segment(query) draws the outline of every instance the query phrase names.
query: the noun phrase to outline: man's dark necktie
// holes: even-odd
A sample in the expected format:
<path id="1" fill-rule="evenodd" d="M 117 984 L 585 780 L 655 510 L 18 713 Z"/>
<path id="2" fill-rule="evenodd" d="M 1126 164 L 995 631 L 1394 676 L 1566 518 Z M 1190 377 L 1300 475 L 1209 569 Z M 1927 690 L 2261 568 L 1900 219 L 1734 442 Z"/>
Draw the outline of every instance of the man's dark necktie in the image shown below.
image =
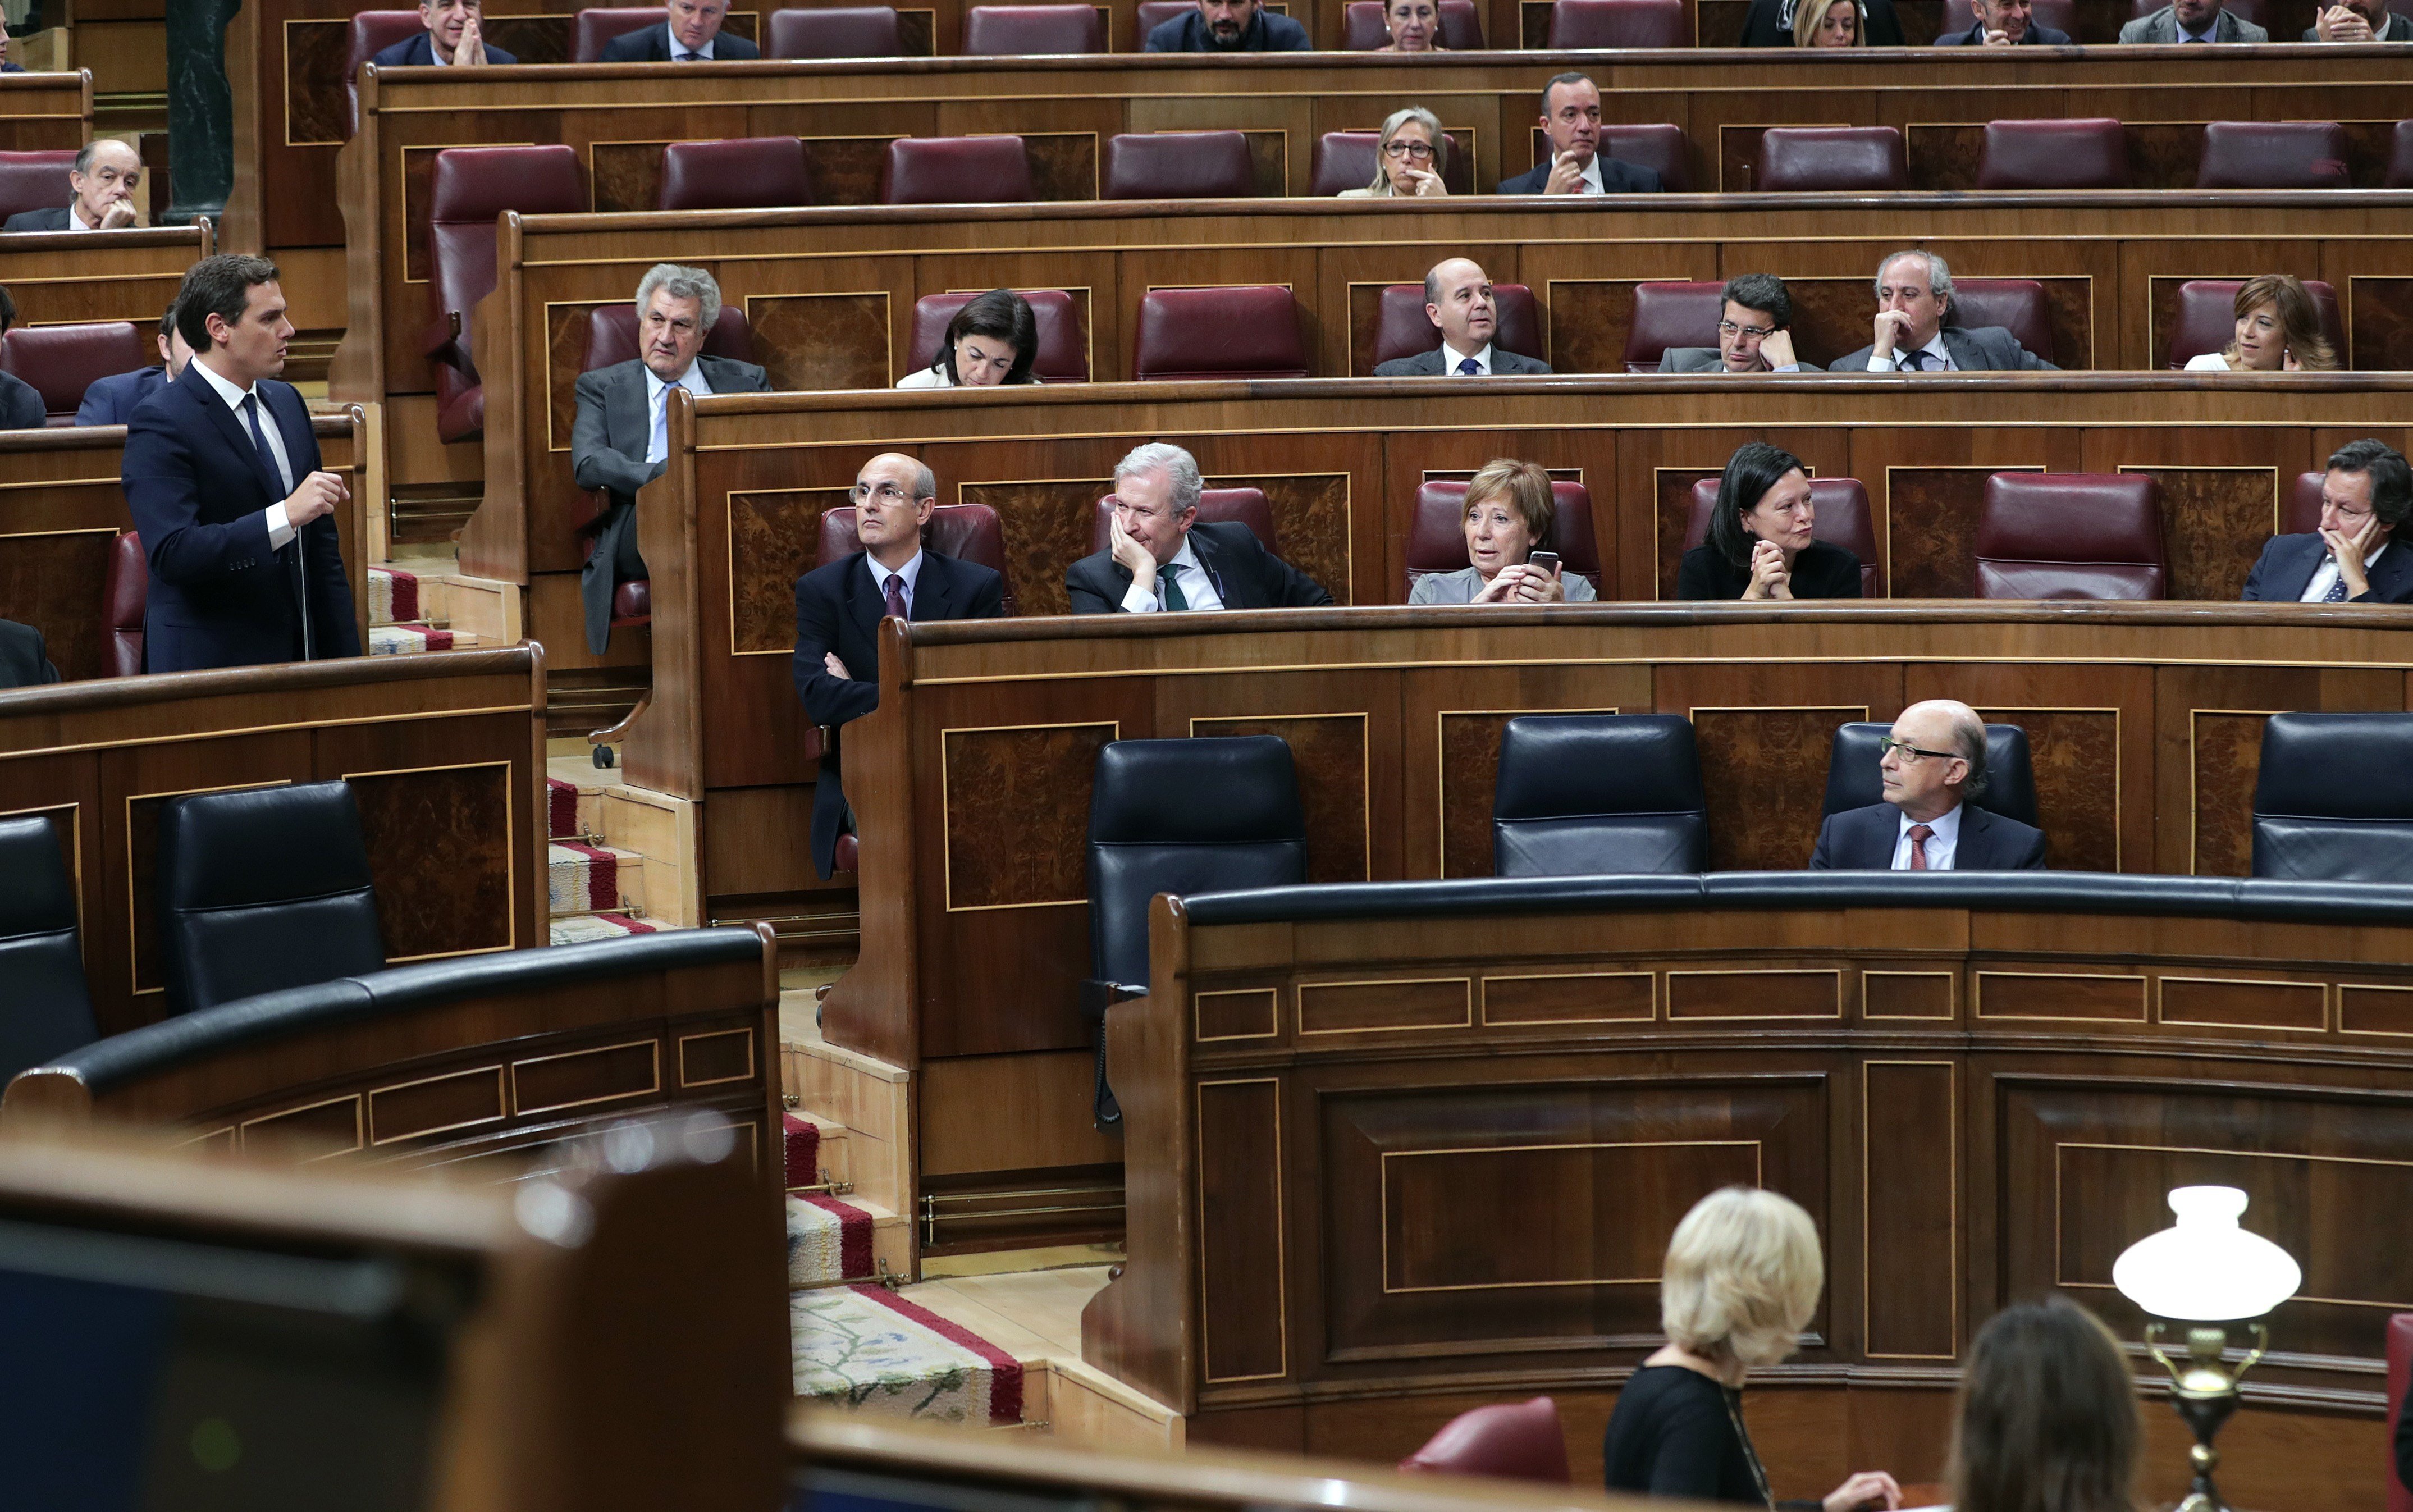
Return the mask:
<path id="1" fill-rule="evenodd" d="M 1922 823 L 1911 825 L 1907 832 L 1911 844 L 1907 870 L 1926 870 L 1930 868 L 1924 843 L 1932 837 L 1933 831 L 1931 826 Z"/>
<path id="2" fill-rule="evenodd" d="M 1168 611 L 1178 612 L 1187 611 L 1190 607 L 1179 585 L 1177 568 L 1170 563 L 1160 567 L 1159 581 L 1163 608 Z"/>
<path id="3" fill-rule="evenodd" d="M 2347 600 L 2347 587 L 2341 571 L 2327 590 L 2321 601 L 2325 603 L 2344 602 Z"/>
<path id="4" fill-rule="evenodd" d="M 286 556 L 289 581 L 291 585 L 302 626 L 303 660 L 314 659 L 314 638 L 308 601 L 306 572 L 300 527 L 295 527 L 291 553 Z M 278 501 L 291 496 L 293 485 L 287 469 L 279 465 L 278 460 L 265 435 L 260 419 L 259 395 L 256 390 L 244 397 L 242 408 L 257 451 L 269 477 L 283 490 Z"/>
<path id="5" fill-rule="evenodd" d="M 1462 359 L 1456 371 L 1458 376 L 1481 376 L 1481 368 L 1476 359 L 1470 357 Z"/>
<path id="6" fill-rule="evenodd" d="M 886 577 L 884 587 L 885 612 L 887 615 L 900 619 L 910 619 L 907 604 L 903 594 L 901 574 L 892 573 Z"/>
<path id="7" fill-rule="evenodd" d="M 1922 348 L 1902 354 L 1901 358 L 1901 370 L 1904 372 L 1923 372 L 1928 370 L 1928 363 L 1932 355 Z"/>

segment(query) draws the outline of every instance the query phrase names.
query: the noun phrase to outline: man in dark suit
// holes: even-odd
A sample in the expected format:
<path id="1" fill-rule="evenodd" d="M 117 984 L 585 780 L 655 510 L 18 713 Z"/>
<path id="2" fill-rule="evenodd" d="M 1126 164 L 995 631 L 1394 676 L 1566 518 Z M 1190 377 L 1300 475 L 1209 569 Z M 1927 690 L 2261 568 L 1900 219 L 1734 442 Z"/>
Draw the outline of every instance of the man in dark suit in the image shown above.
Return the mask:
<path id="1" fill-rule="evenodd" d="M 1986 790 L 1986 735 L 1983 722 L 1969 705 L 1949 700 L 1932 700 L 1912 704 L 1895 720 L 1879 758 L 1885 802 L 1831 815 L 1824 822 L 1809 865 L 1811 869 L 1969 870 L 2044 869 L 2045 838 L 2041 831 L 1973 804 Z"/>
<path id="2" fill-rule="evenodd" d="M 1907 250 L 1889 255 L 1879 267 L 1875 287 L 1878 307 L 1873 322 L 1873 343 L 1829 364 L 1831 373 L 1909 373 L 1948 371 L 2058 371 L 2058 367 L 2026 351 L 2008 330 L 2001 327 L 1946 328 L 1952 296 L 1951 274 L 1943 257 L 1925 250 Z"/>
<path id="3" fill-rule="evenodd" d="M 1549 158 L 1527 172 L 1501 183 L 1495 191 L 1501 194 L 1593 195 L 1660 192 L 1663 186 L 1657 170 L 1600 156 L 1601 105 L 1599 88 L 1585 75 L 1570 72 L 1555 76 L 1545 86 L 1541 123 L 1551 149 Z"/>
<path id="4" fill-rule="evenodd" d="M 142 178 L 142 164 L 134 148 L 113 138 L 94 138 L 80 149 L 68 171 L 71 197 L 70 204 L 20 212 L 0 224 L 0 231 L 87 231 L 135 229 L 140 211 L 135 196 Z"/>
<path id="5" fill-rule="evenodd" d="M 199 261 L 186 274 L 176 300 L 178 326 L 195 355 L 181 379 L 163 385 L 128 422 L 121 482 L 148 560 L 145 655 L 149 671 L 163 672 L 358 656 L 360 637 L 333 511 L 350 496 L 343 477 L 323 469 L 305 403 L 292 386 L 278 381 L 292 332 L 274 263 L 254 256 L 220 255 Z"/>
<path id="6" fill-rule="evenodd" d="M 175 305 L 171 303 L 164 313 L 155 337 L 162 365 L 97 378 L 88 386 L 74 420 L 78 426 L 126 424 L 137 408 L 159 389 L 182 376 L 193 354 L 175 327 Z"/>
<path id="7" fill-rule="evenodd" d="M 1149 52 L 1247 52 L 1311 51 L 1311 42 L 1302 23 L 1268 10 L 1257 0 L 1198 0 L 1196 8 L 1157 25 L 1148 32 L 1143 50 Z"/>
<path id="8" fill-rule="evenodd" d="M 2316 25 L 2304 32 L 2301 39 L 2306 42 L 2395 42 L 2413 41 L 2413 18 L 2391 10 L 2384 0 L 2341 0 L 2317 11 Z"/>
<path id="9" fill-rule="evenodd" d="M 2319 524 L 2317 533 L 2280 535 L 2269 541 L 2248 576 L 2241 598 L 2245 601 L 2400 603 L 2413 601 L 2413 549 L 2395 551 L 2391 535 L 2413 509 L 2413 472 L 2405 457 L 2376 438 L 2349 442 L 2330 456 L 2323 481 Z"/>
<path id="10" fill-rule="evenodd" d="M 1316 582 L 1272 555 L 1245 524 L 1198 522 L 1196 512 L 1204 483 L 1192 455 L 1177 446 L 1152 441 L 1135 448 L 1117 465 L 1109 549 L 1080 559 L 1067 570 L 1066 584 L 1073 614 L 1141 613 L 1328 606 L 1333 600 Z"/>
<path id="11" fill-rule="evenodd" d="M 36 627 L 0 618 L 0 689 L 37 686 L 61 681 L 55 667 L 47 660 L 44 637 Z"/>
<path id="12" fill-rule="evenodd" d="M 1789 329 L 1793 303 L 1782 279 L 1767 274 L 1745 274 L 1728 281 L 1723 290 L 1717 347 L 1667 348 L 1663 353 L 1659 373 L 1712 373 L 1733 375 L 1771 372 L 1797 373 L 1803 371 L 1794 349 Z"/>
<path id="13" fill-rule="evenodd" d="M 636 293 L 640 357 L 582 375 L 576 382 L 572 449 L 575 481 L 580 489 L 606 491 L 608 506 L 596 522 L 597 540 L 582 576 L 582 598 L 588 645 L 599 656 L 608 647 L 612 600 L 616 584 L 647 577 L 638 542 L 634 495 L 668 467 L 667 416 L 669 390 L 683 387 L 697 395 L 767 391 L 767 375 L 760 365 L 700 354 L 722 307 L 717 281 L 703 269 L 659 263 L 644 275 Z"/>
<path id="14" fill-rule="evenodd" d="M 377 52 L 370 61 L 383 67 L 471 67 L 515 64 L 516 56 L 482 42 L 481 0 L 420 0 L 419 9 L 425 31 Z"/>
<path id="15" fill-rule="evenodd" d="M 1548 375 L 1548 364 L 1493 345 L 1499 316 L 1495 289 L 1482 269 L 1469 259 L 1448 259 L 1431 268 L 1425 281 L 1426 314 L 1441 334 L 1440 346 L 1411 357 L 1394 359 L 1375 365 L 1374 377 L 1441 376 Z"/>
<path id="16" fill-rule="evenodd" d="M 2005 47 L 2024 45 L 2074 46 L 2073 38 L 2065 33 L 2034 22 L 2032 0 L 1969 0 L 1969 8 L 1975 19 L 1974 24 L 1964 29 L 1947 32 L 1936 37 L 1936 45 L 1958 45 Z"/>
<path id="17" fill-rule="evenodd" d="M 740 37 L 720 32 L 728 7 L 727 0 L 668 0 L 666 22 L 621 35 L 605 45 L 599 57 L 603 62 L 755 61 L 761 55 L 756 44 Z"/>
<path id="18" fill-rule="evenodd" d="M 39 393 L 22 379 L 11 374 L 0 373 L 0 430 L 40 429 L 47 424 L 47 408 Z M 4 286 L 0 286 L 0 337 L 15 323 L 16 309 L 11 296 Z"/>
<path id="19" fill-rule="evenodd" d="M 883 452 L 862 467 L 852 496 L 862 550 L 817 567 L 798 579 L 794 588 L 797 629 L 792 674 L 799 695 L 814 723 L 833 730 L 875 709 L 879 700 L 876 631 L 884 616 L 921 621 L 999 617 L 1002 612 L 1002 579 L 996 571 L 924 549 L 920 535 L 936 504 L 936 480 L 928 467 L 910 456 Z M 836 840 L 852 822 L 841 787 L 836 734 L 825 741 L 815 797 L 810 846 L 818 876 L 825 880 L 833 873 Z"/>
<path id="20" fill-rule="evenodd" d="M 2221 0 L 2178 0 L 2124 24 L 2117 37 L 2121 44 L 2262 43 L 2270 40 L 2267 29 L 2225 10 Z"/>

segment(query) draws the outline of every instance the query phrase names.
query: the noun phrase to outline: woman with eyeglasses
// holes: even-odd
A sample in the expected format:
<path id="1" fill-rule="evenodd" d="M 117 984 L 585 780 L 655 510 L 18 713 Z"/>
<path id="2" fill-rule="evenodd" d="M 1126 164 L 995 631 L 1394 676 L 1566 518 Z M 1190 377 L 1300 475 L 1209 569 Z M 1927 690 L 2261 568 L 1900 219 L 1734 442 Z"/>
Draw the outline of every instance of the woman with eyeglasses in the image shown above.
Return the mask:
<path id="1" fill-rule="evenodd" d="M 1441 20 L 1436 0 L 1384 0 L 1384 20 L 1389 38 L 1387 44 L 1374 51 L 1384 52 L 1433 52 L 1448 51 L 1441 42 Z"/>
<path id="2" fill-rule="evenodd" d="M 1861 566 L 1854 553 L 1813 537 L 1815 508 L 1805 467 L 1796 456 L 1768 443 L 1749 442 L 1735 451 L 1725 471 L 1705 541 L 1683 555 L 1679 570 L 1677 599 L 1688 600 L 1755 600 L 1809 599 L 1857 599 L 1862 596 Z"/>
<path id="3" fill-rule="evenodd" d="M 1442 176 L 1445 170 L 1447 141 L 1437 116 L 1422 107 L 1409 106 L 1392 113 L 1384 123 L 1375 173 L 1369 185 L 1342 190 L 1340 198 L 1362 198 L 1400 196 L 1441 197 L 1449 194 Z"/>

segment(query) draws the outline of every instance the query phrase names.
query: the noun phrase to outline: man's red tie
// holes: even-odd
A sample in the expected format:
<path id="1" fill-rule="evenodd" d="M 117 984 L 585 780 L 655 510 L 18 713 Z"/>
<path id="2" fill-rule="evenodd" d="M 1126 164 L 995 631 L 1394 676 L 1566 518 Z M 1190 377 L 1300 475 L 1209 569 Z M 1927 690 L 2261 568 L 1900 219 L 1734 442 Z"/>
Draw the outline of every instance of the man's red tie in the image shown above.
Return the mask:
<path id="1" fill-rule="evenodd" d="M 1921 823 L 1911 826 L 1907 833 L 1912 843 L 1908 870 L 1929 870 L 1928 858 L 1924 848 L 1926 840 L 1932 837 L 1933 832 L 1931 826 Z"/>

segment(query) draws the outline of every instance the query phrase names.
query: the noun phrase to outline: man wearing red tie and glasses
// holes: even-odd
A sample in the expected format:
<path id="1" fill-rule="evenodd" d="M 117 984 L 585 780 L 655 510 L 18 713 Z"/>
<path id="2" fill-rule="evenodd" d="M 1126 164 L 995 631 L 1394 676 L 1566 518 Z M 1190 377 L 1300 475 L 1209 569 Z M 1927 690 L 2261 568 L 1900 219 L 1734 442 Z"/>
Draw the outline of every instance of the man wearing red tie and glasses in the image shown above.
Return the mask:
<path id="1" fill-rule="evenodd" d="M 1950 700 L 1931 700 L 1905 708 L 1881 745 L 1880 769 L 1885 802 L 1831 815 L 1825 821 L 1810 863 L 1811 869 L 1972 870 L 2044 869 L 2046 838 L 2040 830 L 1966 802 L 1982 795 L 1987 783 L 1985 727 L 1972 707 Z"/>

